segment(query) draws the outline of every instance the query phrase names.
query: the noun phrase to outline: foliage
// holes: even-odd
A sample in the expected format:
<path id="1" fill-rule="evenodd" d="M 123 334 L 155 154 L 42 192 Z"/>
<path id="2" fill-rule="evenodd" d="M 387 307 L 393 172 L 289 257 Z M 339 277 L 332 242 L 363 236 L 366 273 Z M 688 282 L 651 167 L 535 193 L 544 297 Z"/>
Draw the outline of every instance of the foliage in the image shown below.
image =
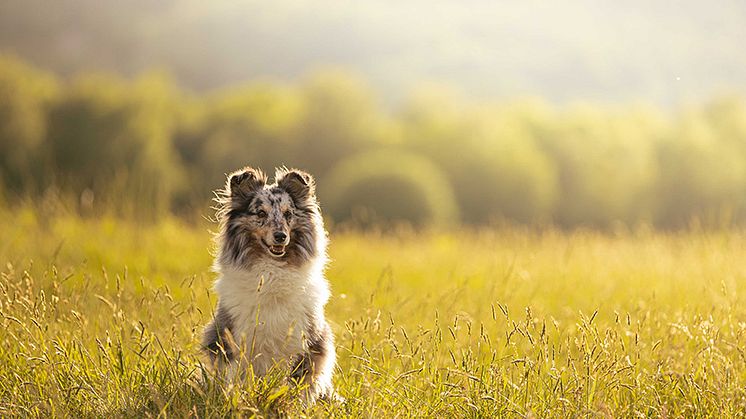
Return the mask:
<path id="1" fill-rule="evenodd" d="M 71 84 L 64 95 L 49 112 L 49 148 L 52 173 L 61 187 L 74 190 L 89 190 L 98 196 L 106 197 L 112 206 L 132 205 L 132 210 L 138 211 L 142 203 L 147 202 L 146 212 L 162 212 L 168 208 L 182 170 L 172 146 L 172 135 L 177 109 L 171 102 L 177 99 L 166 81 L 151 76 L 129 83 L 103 76 L 88 76 Z"/>
<path id="2" fill-rule="evenodd" d="M 247 164 L 270 169 L 283 165 L 305 168 L 319 178 L 318 193 L 333 200 L 330 213 L 342 221 L 365 196 L 347 197 L 349 185 L 330 173 L 346 167 L 344 177 L 367 178 L 371 188 L 398 188 L 387 193 L 424 201 L 385 211 L 418 225 L 425 219 L 438 222 L 458 214 L 460 221 L 480 226 L 498 220 L 527 224 L 553 224 L 568 228 L 586 226 L 607 229 L 620 223 L 629 226 L 648 224 L 663 228 L 684 228 L 693 224 L 715 227 L 746 224 L 746 100 L 741 97 L 724 97 L 668 113 L 640 106 L 612 107 L 584 104 L 556 108 L 538 100 L 518 100 L 505 103 L 470 102 L 433 87 L 416 92 L 399 107 L 385 108 L 361 79 L 337 69 L 320 70 L 291 85 L 265 80 L 204 95 L 192 95 L 177 88 L 163 74 L 149 74 L 130 80 L 105 75 L 85 74 L 68 81 L 59 81 L 9 56 L 0 61 L 0 179 L 11 204 L 18 204 L 18 197 L 39 198 L 50 191 L 72 197 L 83 213 L 117 212 L 143 218 L 155 218 L 171 211 L 186 215 L 204 214 L 213 190 L 222 186 L 225 173 Z M 416 163 L 424 173 L 392 174 L 385 164 L 370 165 L 359 157 L 383 149 Z M 435 174 L 444 192 L 415 196 L 425 183 L 412 180 Z M 436 215 L 433 195 L 444 205 Z M 351 174 L 358 163 L 366 173 Z M 385 177 L 409 180 L 392 182 Z"/>
<path id="3" fill-rule="evenodd" d="M 540 221 L 549 217 L 556 197 L 556 174 L 552 163 L 531 134 L 523 107 L 473 106 L 459 105 L 459 100 L 448 94 L 425 92 L 414 97 L 406 107 L 402 115 L 406 139 L 404 144 L 410 151 L 425 154 L 442 166 L 450 178 L 463 214 L 463 220 L 470 223 L 485 223 L 497 218 L 505 218 L 526 223 Z"/>
<path id="4" fill-rule="evenodd" d="M 332 234 L 329 276 L 333 292 L 327 313 L 337 339 L 338 362 L 334 382 L 345 403 L 323 403 L 305 409 L 280 374 L 232 388 L 203 376 L 198 351 L 199 334 L 214 308 L 207 230 L 170 218 L 146 226 L 121 220 L 49 216 L 24 208 L 0 213 L 0 263 L 0 416 L 68 417 L 225 416 L 424 417 L 725 416 L 743 415 L 746 381 L 743 269 L 746 236 L 743 232 L 713 233 L 626 233 L 613 236 L 590 232 L 529 231 L 525 229 L 456 231 L 452 233 Z"/>
<path id="5" fill-rule="evenodd" d="M 48 108 L 58 92 L 58 87 L 56 79 L 8 56 L 0 55 L 0 179 L 4 185 L 16 191 L 24 189 L 34 189 L 40 184 L 36 181 L 46 174 L 43 167 L 45 161 L 42 157 L 47 127 L 47 116 Z"/>
<path id="6" fill-rule="evenodd" d="M 457 218 L 457 209 L 452 190 L 447 178 L 429 161 L 419 156 L 390 150 L 382 150 L 361 154 L 344 160 L 332 169 L 323 182 L 326 193 L 320 197 L 326 211 L 334 220 L 345 221 L 354 220 L 360 225 L 373 225 L 409 221 L 421 226 L 426 225 L 447 225 Z"/>

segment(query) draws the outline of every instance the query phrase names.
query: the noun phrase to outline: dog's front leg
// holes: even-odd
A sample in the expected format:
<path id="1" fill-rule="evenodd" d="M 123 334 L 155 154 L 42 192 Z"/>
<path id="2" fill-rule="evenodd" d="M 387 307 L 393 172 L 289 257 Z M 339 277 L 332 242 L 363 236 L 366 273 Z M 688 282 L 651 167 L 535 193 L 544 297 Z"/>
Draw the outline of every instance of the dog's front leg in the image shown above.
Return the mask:
<path id="1" fill-rule="evenodd" d="M 331 379 L 336 357 L 332 333 L 328 324 L 324 324 L 319 333 L 310 335 L 306 342 L 307 350 L 292 358 L 290 379 L 298 384 L 308 385 L 304 391 L 303 398 L 308 402 L 312 403 L 319 398 L 334 398 L 334 393 Z"/>

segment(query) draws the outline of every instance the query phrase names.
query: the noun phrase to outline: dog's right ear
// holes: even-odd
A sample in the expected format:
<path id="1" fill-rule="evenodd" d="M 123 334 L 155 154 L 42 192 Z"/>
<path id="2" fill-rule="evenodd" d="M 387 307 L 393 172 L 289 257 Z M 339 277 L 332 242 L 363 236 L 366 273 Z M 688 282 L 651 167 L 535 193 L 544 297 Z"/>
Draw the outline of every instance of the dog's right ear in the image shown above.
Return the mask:
<path id="1" fill-rule="evenodd" d="M 228 183 L 231 197 L 240 197 L 244 198 L 263 188 L 267 179 L 265 174 L 260 170 L 249 167 L 244 168 L 232 173 L 228 177 Z"/>
<path id="2" fill-rule="evenodd" d="M 300 170 L 294 169 L 290 170 L 286 168 L 281 168 L 276 171 L 275 176 L 278 186 L 286 190 L 297 206 L 303 206 L 315 199 L 315 181 L 311 175 Z"/>

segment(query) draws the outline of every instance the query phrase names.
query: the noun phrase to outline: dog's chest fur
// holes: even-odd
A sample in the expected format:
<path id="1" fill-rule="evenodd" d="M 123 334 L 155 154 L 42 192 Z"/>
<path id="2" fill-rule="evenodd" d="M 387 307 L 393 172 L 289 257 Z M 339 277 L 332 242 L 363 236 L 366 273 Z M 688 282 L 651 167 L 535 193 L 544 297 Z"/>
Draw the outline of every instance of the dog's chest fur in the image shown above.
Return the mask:
<path id="1" fill-rule="evenodd" d="M 262 259 L 245 268 L 227 267 L 218 267 L 220 276 L 215 285 L 221 304 L 230 316 L 232 325 L 232 333 L 236 342 L 242 346 L 256 373 L 263 374 L 272 364 L 289 358 L 296 354 L 305 350 L 303 337 L 314 324 L 314 318 L 323 317 L 323 307 L 328 298 L 329 290 L 323 277 L 321 266 L 310 264 L 297 268 L 288 266 L 284 263 L 270 259 Z"/>

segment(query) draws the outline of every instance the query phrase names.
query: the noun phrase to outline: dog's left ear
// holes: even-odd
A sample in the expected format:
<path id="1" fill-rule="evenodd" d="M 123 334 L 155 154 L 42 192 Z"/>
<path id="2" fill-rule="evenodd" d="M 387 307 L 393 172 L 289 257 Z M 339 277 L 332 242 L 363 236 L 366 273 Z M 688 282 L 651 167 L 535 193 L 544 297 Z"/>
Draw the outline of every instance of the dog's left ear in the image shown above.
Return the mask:
<path id="1" fill-rule="evenodd" d="M 288 192 L 297 205 L 302 205 L 315 199 L 315 179 L 309 174 L 300 170 L 294 169 L 278 169 L 275 176 L 278 186 Z"/>

